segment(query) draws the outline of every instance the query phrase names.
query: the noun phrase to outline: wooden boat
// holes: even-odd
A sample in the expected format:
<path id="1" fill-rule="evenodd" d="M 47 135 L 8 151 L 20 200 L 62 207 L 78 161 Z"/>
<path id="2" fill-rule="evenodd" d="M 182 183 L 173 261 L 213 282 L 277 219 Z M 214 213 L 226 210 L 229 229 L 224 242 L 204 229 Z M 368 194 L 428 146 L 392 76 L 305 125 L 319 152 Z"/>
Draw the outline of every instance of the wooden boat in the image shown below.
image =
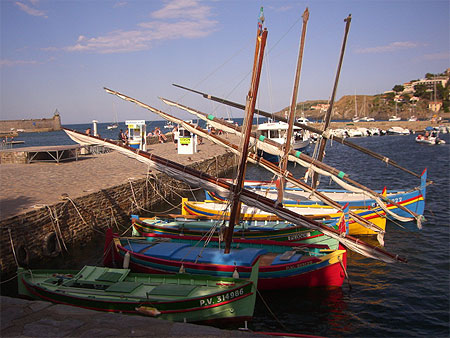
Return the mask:
<path id="1" fill-rule="evenodd" d="M 177 322 L 204 322 L 249 320 L 253 315 L 256 297 L 256 287 L 258 271 L 258 264 L 255 260 L 255 265 L 250 268 L 249 280 L 218 276 L 214 277 L 206 275 L 176 274 L 169 275 L 155 274 L 131 273 L 129 269 L 120 269 L 103 267 L 85 266 L 80 271 L 60 270 L 38 270 L 18 269 L 18 290 L 20 295 L 47 301 L 102 311 L 144 315 Z"/>
<path id="2" fill-rule="evenodd" d="M 222 202 L 208 201 L 200 202 L 183 199 L 182 206 L 183 212 L 191 215 L 225 217 L 229 216 L 229 212 L 227 209 L 227 204 Z M 323 217 L 337 220 L 341 215 L 337 209 L 322 205 L 285 204 L 284 207 L 304 216 L 311 216 L 315 218 Z M 354 209 L 353 212 L 376 225 L 384 231 L 386 227 L 386 220 L 385 213 L 380 207 L 368 208 Z M 244 217 L 252 217 L 256 219 L 263 220 L 274 215 L 253 207 L 242 204 L 241 215 Z M 372 235 L 377 234 L 372 230 L 367 228 L 352 220 L 348 220 L 349 235 Z"/>
<path id="3" fill-rule="evenodd" d="M 259 240 L 263 239 L 268 240 L 306 244 L 318 244 L 327 245 L 330 249 L 334 250 L 338 249 L 339 242 L 317 230 L 312 230 L 304 227 L 296 226 L 294 224 L 281 220 L 252 220 L 242 220 L 234 227 L 234 236 L 240 239 Z M 200 239 L 205 238 L 207 235 L 217 239 L 223 236 L 223 227 L 227 225 L 227 221 L 220 219 L 210 219 L 188 218 L 184 215 L 177 215 L 161 217 L 143 218 L 136 215 L 132 216 L 133 235 L 144 237 L 150 237 L 154 235 L 173 235 L 194 237 Z M 339 228 L 335 220 L 331 220 L 327 225 L 336 229 Z"/>
<path id="4" fill-rule="evenodd" d="M 112 231 L 108 231 L 105 246 L 105 265 L 110 266 L 114 263 L 121 264 L 129 259 L 129 267 L 135 271 L 150 273 L 176 273 L 181 270 L 193 274 L 231 277 L 238 274 L 242 278 L 249 278 L 253 261 L 260 259 L 258 282 L 258 290 L 271 290 L 309 287 L 342 286 L 345 277 L 346 259 L 346 251 L 342 246 L 337 250 L 331 250 L 325 245 L 305 245 L 264 240 L 245 240 L 233 239 L 232 248 L 229 254 L 224 254 L 224 244 L 218 240 L 213 238 L 206 244 L 194 237 L 184 236 L 162 236 L 156 235 L 142 239 L 134 238 L 120 238 L 113 236 Z"/>
<path id="5" fill-rule="evenodd" d="M 425 206 L 425 201 L 427 181 L 427 168 L 421 173 L 421 183 L 419 187 L 406 191 L 389 191 L 385 189 L 377 192 L 390 200 L 394 201 L 401 204 L 411 211 L 415 212 L 416 214 L 423 215 Z M 365 194 L 341 189 L 317 189 L 317 191 L 337 202 L 343 206 L 348 204 L 351 210 L 359 208 L 373 208 L 377 206 L 375 199 L 369 197 Z M 292 205 L 298 204 L 305 205 L 325 205 L 322 201 L 313 194 L 298 187 L 287 185 L 284 190 L 284 199 L 282 203 Z M 273 200 L 277 200 L 277 181 L 252 181 L 246 180 L 244 186 L 251 191 L 264 196 Z M 225 201 L 225 198 L 213 192 L 205 191 L 206 200 L 217 201 Z M 393 204 L 387 206 L 398 215 L 402 217 L 406 217 L 410 216 L 406 211 L 399 208 L 393 208 Z M 391 216 L 387 215 L 388 219 Z"/>

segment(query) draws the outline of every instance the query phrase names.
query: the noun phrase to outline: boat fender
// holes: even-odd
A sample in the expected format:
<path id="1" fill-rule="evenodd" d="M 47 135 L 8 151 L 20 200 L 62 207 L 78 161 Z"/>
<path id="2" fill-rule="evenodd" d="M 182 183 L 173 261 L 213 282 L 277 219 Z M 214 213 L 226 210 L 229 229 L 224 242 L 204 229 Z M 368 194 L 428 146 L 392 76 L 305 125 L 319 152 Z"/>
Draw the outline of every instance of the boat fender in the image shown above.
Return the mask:
<path id="1" fill-rule="evenodd" d="M 239 279 L 240 277 L 238 270 L 237 272 L 237 268 L 235 265 L 234 273 L 233 271 L 232 277 L 236 279 Z"/>
<path id="2" fill-rule="evenodd" d="M 127 251 L 124 258 L 123 263 L 123 267 L 124 269 L 128 269 L 130 261 L 130 253 Z"/>
<path id="3" fill-rule="evenodd" d="M 44 237 L 43 252 L 44 256 L 51 257 L 56 257 L 61 251 L 61 249 L 58 240 L 57 241 L 57 236 L 55 232 L 51 232 Z"/>
<path id="4" fill-rule="evenodd" d="M 134 309 L 136 310 L 136 311 L 142 314 L 153 317 L 156 317 L 162 313 L 156 309 L 157 308 L 145 306 L 141 306 Z"/>
<path id="5" fill-rule="evenodd" d="M 17 252 L 17 261 L 21 267 L 22 266 L 25 267 L 29 265 L 30 261 L 30 257 L 29 253 L 24 244 L 19 244 L 19 245 L 16 252 Z"/>

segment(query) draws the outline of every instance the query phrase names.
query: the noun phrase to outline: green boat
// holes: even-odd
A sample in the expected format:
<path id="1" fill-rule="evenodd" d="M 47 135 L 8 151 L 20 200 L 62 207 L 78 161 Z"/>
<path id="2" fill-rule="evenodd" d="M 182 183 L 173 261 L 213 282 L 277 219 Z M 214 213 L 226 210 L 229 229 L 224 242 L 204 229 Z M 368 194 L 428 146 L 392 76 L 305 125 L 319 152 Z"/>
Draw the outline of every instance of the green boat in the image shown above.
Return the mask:
<path id="1" fill-rule="evenodd" d="M 145 315 L 166 320 L 181 322 L 221 322 L 250 320 L 253 315 L 256 297 L 256 286 L 258 275 L 258 261 L 253 267 L 250 280 L 223 277 L 201 276 L 183 273 L 172 275 L 133 273 L 128 269 L 121 269 L 91 266 L 85 266 L 80 271 L 58 270 L 38 270 L 18 269 L 18 287 L 19 295 L 52 302 L 103 311 Z"/>

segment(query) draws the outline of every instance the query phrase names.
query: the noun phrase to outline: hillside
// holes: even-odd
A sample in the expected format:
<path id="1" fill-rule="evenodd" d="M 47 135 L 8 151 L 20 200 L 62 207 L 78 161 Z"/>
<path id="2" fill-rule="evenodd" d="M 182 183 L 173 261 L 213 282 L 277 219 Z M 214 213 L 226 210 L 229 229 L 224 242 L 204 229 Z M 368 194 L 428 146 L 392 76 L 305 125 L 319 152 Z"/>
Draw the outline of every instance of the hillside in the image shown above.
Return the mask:
<path id="1" fill-rule="evenodd" d="M 428 102 L 419 102 L 415 105 L 400 103 L 397 104 L 397 108 L 393 101 L 386 100 L 382 95 L 356 95 L 356 104 L 359 117 L 367 116 L 375 118 L 377 120 L 386 120 L 393 115 L 397 115 L 404 119 L 408 119 L 411 115 L 415 115 L 420 119 L 429 119 L 435 114 L 429 111 L 428 106 Z M 355 95 L 346 95 L 341 98 L 334 104 L 332 120 L 351 120 L 355 115 Z M 308 101 L 297 103 L 296 114 L 298 118 L 303 112 L 304 116 L 311 120 L 321 120 L 325 115 L 326 111 L 315 110 L 310 108 L 319 104 L 326 104 L 327 100 L 312 100 Z M 444 118 L 449 118 L 450 114 L 441 112 L 438 114 Z M 288 108 L 287 107 L 275 114 L 279 115 L 284 115 Z"/>

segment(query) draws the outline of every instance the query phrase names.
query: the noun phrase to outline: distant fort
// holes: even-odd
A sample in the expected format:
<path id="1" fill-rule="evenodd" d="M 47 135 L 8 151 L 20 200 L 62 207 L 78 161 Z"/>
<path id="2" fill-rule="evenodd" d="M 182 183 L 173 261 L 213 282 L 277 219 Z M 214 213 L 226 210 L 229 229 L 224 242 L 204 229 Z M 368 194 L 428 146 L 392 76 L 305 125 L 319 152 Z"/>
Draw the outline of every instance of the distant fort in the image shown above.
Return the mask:
<path id="1" fill-rule="evenodd" d="M 60 115 L 56 112 L 52 118 L 33 119 L 11 120 L 0 120 L 0 134 L 14 133 L 21 132 L 45 132 L 61 130 L 61 122 Z"/>

